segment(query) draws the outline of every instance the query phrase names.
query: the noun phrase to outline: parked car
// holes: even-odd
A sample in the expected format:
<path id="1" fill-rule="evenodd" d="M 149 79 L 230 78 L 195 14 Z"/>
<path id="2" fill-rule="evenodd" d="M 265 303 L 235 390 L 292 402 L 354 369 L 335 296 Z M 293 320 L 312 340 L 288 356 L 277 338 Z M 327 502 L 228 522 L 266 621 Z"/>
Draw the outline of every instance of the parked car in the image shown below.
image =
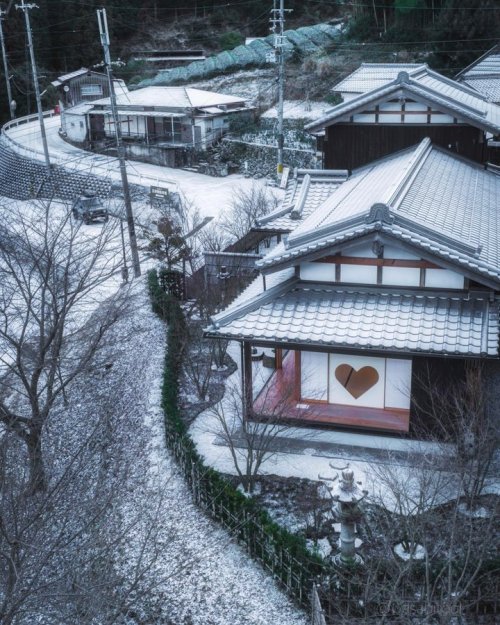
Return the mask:
<path id="1" fill-rule="evenodd" d="M 81 219 L 85 224 L 89 224 L 97 220 L 102 220 L 107 223 L 109 216 L 108 212 L 100 198 L 92 194 L 84 194 L 75 200 L 72 207 L 72 214 L 75 219 Z"/>

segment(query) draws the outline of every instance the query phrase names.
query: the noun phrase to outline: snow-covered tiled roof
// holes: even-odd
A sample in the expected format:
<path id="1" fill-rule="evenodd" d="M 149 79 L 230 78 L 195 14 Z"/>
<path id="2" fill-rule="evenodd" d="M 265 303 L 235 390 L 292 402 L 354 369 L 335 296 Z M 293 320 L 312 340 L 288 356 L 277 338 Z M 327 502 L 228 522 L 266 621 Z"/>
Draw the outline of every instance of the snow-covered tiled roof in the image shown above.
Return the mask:
<path id="1" fill-rule="evenodd" d="M 500 74 L 500 43 L 490 49 L 468 66 L 461 71 L 456 76 L 457 79 L 461 78 L 466 79 L 477 76 L 481 76 L 485 74 Z"/>
<path id="2" fill-rule="evenodd" d="M 139 89 L 123 94 L 117 95 L 117 106 L 149 106 L 175 108 L 200 108 L 215 107 L 223 105 L 242 104 L 245 102 L 240 98 L 202 90 L 184 87 L 153 87 Z M 110 98 L 103 98 L 94 103 L 100 105 L 110 104 Z"/>
<path id="3" fill-rule="evenodd" d="M 358 170 L 290 234 L 286 243 L 271 252 L 256 264 L 267 272 L 295 263 L 298 259 L 357 237 L 378 231 L 410 244 L 500 284 L 500 215 L 498 209 L 500 193 L 500 176 L 454 156 L 433 145 L 425 138 L 418 146 L 390 156 Z"/>
<path id="4" fill-rule="evenodd" d="M 381 102 L 390 97 L 409 96 L 434 105 L 438 108 L 487 132 L 498 134 L 500 130 L 500 106 L 490 102 L 475 90 L 462 83 L 458 83 L 425 67 L 410 73 L 403 71 L 399 73 L 395 80 L 389 81 L 377 88 L 361 93 L 352 99 L 333 107 L 320 119 L 307 125 L 305 129 L 316 133 L 322 131 L 325 127 L 346 119 L 356 111 L 364 109 L 367 105 Z"/>
<path id="5" fill-rule="evenodd" d="M 380 87 L 396 79 L 398 75 L 401 71 L 405 71 L 412 75 L 419 71 L 428 67 L 424 64 L 408 63 L 362 63 L 360 67 L 345 78 L 333 87 L 332 91 L 340 93 L 364 93 Z"/>
<path id="6" fill-rule="evenodd" d="M 319 346 L 380 350 L 393 352 L 432 353 L 467 356 L 497 356 L 499 335 L 499 303 L 491 302 L 487 296 L 450 295 L 425 292 L 415 294 L 401 293 L 394 289 L 361 289 L 298 284 L 294 283 L 285 291 L 269 299 L 265 293 L 253 300 L 253 306 L 236 311 L 232 308 L 214 319 L 214 326 L 208 330 L 208 335 L 257 341 L 282 342 Z"/>
<path id="7" fill-rule="evenodd" d="M 492 48 L 473 63 L 457 74 L 456 79 L 466 84 L 474 89 L 485 97 L 491 102 L 500 103 L 500 44 Z"/>
<path id="8" fill-rule="evenodd" d="M 299 225 L 339 187 L 347 178 L 348 172 L 344 170 L 317 170 L 295 169 L 293 176 L 288 181 L 284 197 L 279 208 L 257 221 L 253 229 L 259 231 L 284 232 L 291 232 Z M 304 202 L 305 196 L 307 196 L 307 202 Z"/>
<path id="9" fill-rule="evenodd" d="M 500 104 L 500 72 L 497 76 L 490 75 L 492 76 L 471 77 L 464 80 L 468 86 L 474 89 L 479 93 L 488 99 L 488 101 L 498 104 Z"/>

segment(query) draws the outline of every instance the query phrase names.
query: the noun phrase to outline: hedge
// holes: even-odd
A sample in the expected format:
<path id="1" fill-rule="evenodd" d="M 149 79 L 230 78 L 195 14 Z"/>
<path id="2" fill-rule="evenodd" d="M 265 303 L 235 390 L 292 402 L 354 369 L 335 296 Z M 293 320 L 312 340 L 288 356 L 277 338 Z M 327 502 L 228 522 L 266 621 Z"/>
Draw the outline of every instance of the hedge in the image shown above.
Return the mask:
<path id="1" fill-rule="evenodd" d="M 148 284 L 153 311 L 168 323 L 167 342 L 162 391 L 162 404 L 164 412 L 167 447 L 172 451 L 197 502 L 203 504 L 203 508 L 235 533 L 238 539 L 245 543 L 250 553 L 260 559 L 288 589 L 300 605 L 309 605 L 311 587 L 315 578 L 325 572 L 326 566 L 320 557 L 310 553 L 307 548 L 305 538 L 294 534 L 279 526 L 253 498 L 247 498 L 230 483 L 222 474 L 205 464 L 188 433 L 188 429 L 182 418 L 179 403 L 179 393 L 183 351 L 185 347 L 186 323 L 180 305 L 173 297 L 162 290 L 156 269 L 148 273 Z M 259 544 L 254 534 L 264 533 Z M 263 540 L 267 546 L 265 550 L 261 549 Z M 202 492 L 193 492 L 201 486 Z"/>

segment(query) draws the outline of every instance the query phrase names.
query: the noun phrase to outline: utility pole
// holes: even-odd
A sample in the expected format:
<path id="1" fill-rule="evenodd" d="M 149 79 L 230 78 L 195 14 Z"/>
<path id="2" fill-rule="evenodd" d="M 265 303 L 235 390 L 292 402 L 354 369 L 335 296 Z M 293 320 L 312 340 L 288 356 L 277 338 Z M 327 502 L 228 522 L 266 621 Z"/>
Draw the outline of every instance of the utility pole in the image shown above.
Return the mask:
<path id="1" fill-rule="evenodd" d="M 6 82 L 8 102 L 10 113 L 11 120 L 15 118 L 15 109 L 12 96 L 8 66 L 6 49 L 5 45 L 2 21 L 3 23 L 3 15 L 6 15 L 6 11 L 0 10 L 0 40 L 2 52 L 4 71 Z"/>
<path id="2" fill-rule="evenodd" d="M 122 139 L 121 128 L 118 117 L 116 97 L 112 72 L 110 52 L 109 48 L 110 44 L 106 13 L 106 9 L 97 9 L 97 16 L 101 42 L 104 52 L 104 56 L 109 86 L 112 115 L 115 129 L 115 137 L 121 176 L 126 213 L 133 267 L 135 277 L 139 277 L 141 273 L 132 207 L 128 180 L 126 168 L 124 149 Z"/>
<path id="3" fill-rule="evenodd" d="M 22 0 L 20 5 L 15 4 L 16 9 L 21 9 L 24 13 L 26 25 L 32 70 L 37 108 L 43 146 L 46 166 L 47 166 L 49 178 L 51 175 L 51 167 L 48 149 L 47 140 L 44 122 L 41 100 L 37 71 L 34 53 L 31 29 L 29 14 L 29 10 L 33 8 L 38 8 L 37 4 L 26 4 L 24 0 Z"/>
<path id="4" fill-rule="evenodd" d="M 276 8 L 276 0 L 275 1 L 271 19 L 272 27 L 271 29 L 274 33 L 274 45 L 276 53 L 278 68 L 278 130 L 277 134 L 278 144 L 277 169 L 277 175 L 283 174 L 283 153 L 284 143 L 283 120 L 284 88 L 284 65 L 285 61 L 284 46 L 284 33 L 285 15 L 284 0 L 279 0 L 279 8 Z"/>

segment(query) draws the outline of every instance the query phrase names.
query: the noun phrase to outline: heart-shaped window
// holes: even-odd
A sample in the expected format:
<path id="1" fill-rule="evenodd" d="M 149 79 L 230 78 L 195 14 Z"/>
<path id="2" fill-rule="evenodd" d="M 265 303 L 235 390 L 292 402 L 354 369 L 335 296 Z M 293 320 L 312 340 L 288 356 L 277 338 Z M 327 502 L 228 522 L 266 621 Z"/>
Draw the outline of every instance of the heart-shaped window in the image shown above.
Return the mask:
<path id="1" fill-rule="evenodd" d="M 345 364 L 341 364 L 335 368 L 335 376 L 339 383 L 349 392 L 351 396 L 357 399 L 363 395 L 374 386 L 379 382 L 379 375 L 376 369 L 370 366 L 366 366 L 356 371 L 351 365 Z"/>

